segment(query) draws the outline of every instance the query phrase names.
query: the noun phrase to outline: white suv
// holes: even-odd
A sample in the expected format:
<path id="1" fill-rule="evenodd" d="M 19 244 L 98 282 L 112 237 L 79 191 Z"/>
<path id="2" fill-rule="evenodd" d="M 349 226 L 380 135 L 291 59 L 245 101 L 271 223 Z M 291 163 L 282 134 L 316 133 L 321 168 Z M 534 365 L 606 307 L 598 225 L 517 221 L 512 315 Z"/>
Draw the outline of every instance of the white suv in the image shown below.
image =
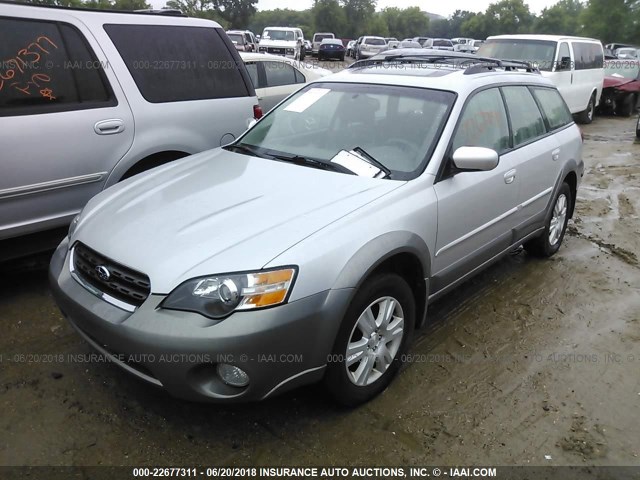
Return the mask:
<path id="1" fill-rule="evenodd" d="M 0 163 L 0 239 L 68 225 L 90 198 L 105 188 L 142 171 L 179 158 L 231 142 L 247 128 L 247 122 L 260 114 L 254 88 L 244 65 L 228 37 L 217 23 L 205 20 L 153 13 L 118 13 L 77 9 L 53 8 L 0 3 L 0 131 L 3 138 Z"/>
<path id="2" fill-rule="evenodd" d="M 388 385 L 405 359 L 414 330 L 425 323 L 428 304 L 522 244 L 532 254 L 549 257 L 559 250 L 583 172 L 581 135 L 557 89 L 539 74 L 520 72 L 512 64 L 453 53 L 421 54 L 416 49 L 393 51 L 307 85 L 274 108 L 235 143 L 167 165 L 116 186 L 92 199 L 52 258 L 50 278 L 54 295 L 65 315 L 85 340 L 129 373 L 183 398 L 223 402 L 258 400 L 320 379 L 340 402 L 352 405 L 371 399 Z"/>

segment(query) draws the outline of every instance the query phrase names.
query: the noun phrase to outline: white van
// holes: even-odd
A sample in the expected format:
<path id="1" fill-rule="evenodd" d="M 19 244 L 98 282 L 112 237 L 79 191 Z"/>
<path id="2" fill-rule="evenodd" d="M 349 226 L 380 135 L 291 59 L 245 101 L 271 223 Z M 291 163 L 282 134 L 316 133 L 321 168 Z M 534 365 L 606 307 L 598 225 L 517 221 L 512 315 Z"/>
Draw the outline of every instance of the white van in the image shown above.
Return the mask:
<path id="1" fill-rule="evenodd" d="M 266 27 L 263 31 L 258 48 L 260 53 L 267 53 L 284 56 L 298 60 L 304 60 L 304 38 L 301 29 L 289 27 Z"/>
<path id="2" fill-rule="evenodd" d="M 604 50 L 600 41 L 588 38 L 545 35 L 501 35 L 489 37 L 476 53 L 481 56 L 508 60 L 521 60 L 535 63 L 541 71 L 542 75 L 550 79 L 557 87 L 570 109 L 580 123 L 592 123 L 595 108 L 600 102 L 604 78 Z"/>

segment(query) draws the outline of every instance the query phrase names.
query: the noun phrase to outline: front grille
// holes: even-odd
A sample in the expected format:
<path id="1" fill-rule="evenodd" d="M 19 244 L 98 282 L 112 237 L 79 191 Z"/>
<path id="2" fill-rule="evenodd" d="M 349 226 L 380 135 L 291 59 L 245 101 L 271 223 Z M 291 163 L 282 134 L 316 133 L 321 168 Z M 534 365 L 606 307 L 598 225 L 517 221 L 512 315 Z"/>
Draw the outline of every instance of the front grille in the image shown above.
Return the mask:
<path id="1" fill-rule="evenodd" d="M 285 50 L 284 48 L 280 48 L 268 47 L 267 50 L 268 53 L 275 54 L 285 54 Z"/>
<path id="2" fill-rule="evenodd" d="M 113 261 L 91 249 L 78 241 L 74 248 L 74 256 L 73 260 L 76 273 L 81 279 L 104 293 L 114 298 L 130 305 L 139 306 L 144 302 L 150 293 L 150 281 L 148 276 Z M 98 273 L 99 267 L 105 267 L 109 273 L 108 279 L 102 279 Z"/>

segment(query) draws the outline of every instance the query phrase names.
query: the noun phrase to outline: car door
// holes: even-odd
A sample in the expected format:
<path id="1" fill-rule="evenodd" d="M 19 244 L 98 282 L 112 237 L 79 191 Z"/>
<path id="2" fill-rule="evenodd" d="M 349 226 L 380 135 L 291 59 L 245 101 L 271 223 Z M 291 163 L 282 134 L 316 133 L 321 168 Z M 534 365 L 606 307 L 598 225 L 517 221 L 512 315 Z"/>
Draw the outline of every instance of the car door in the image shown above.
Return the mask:
<path id="1" fill-rule="evenodd" d="M 132 113 L 106 58 L 90 33 L 82 23 L 70 24 L 67 15 L 48 8 L 46 13 L 34 12 L 34 19 L 0 17 L 0 27 L 4 40 L 0 45 L 0 53 L 5 60 L 0 66 L 0 131 L 3 139 L 0 163 L 0 238 L 24 234 L 68 223 L 90 198 L 102 189 L 110 172 L 132 145 L 134 129 Z"/>
<path id="2" fill-rule="evenodd" d="M 259 67 L 258 74 L 258 87 L 256 91 L 260 105 L 265 112 L 270 110 L 287 96 L 296 91 L 306 82 L 304 75 L 294 67 L 283 61 L 262 61 L 257 63 Z"/>
<path id="3" fill-rule="evenodd" d="M 577 96 L 574 81 L 575 61 L 572 50 L 568 42 L 564 41 L 559 44 L 557 51 L 556 58 L 553 67 L 554 70 L 550 77 L 556 87 L 573 113 L 577 113 L 580 107 L 577 103 Z"/>
<path id="4" fill-rule="evenodd" d="M 548 133 L 548 127 L 530 89 L 526 86 L 506 86 L 501 89 L 506 103 L 512 131 L 513 150 L 506 155 L 513 169 L 514 182 L 517 186 L 519 208 L 515 216 L 517 222 L 516 233 L 521 237 L 531 232 L 544 214 L 556 180 L 560 172 L 560 161 L 561 149 L 556 136 Z M 546 102 L 547 97 L 543 91 L 542 96 Z M 555 90 L 545 89 L 553 94 Z"/>
<path id="5" fill-rule="evenodd" d="M 515 216 L 517 201 L 517 184 L 513 176 L 513 166 L 508 156 L 504 155 L 510 146 L 507 116 L 500 90 L 496 87 L 478 91 L 467 102 L 453 136 L 446 163 L 441 170 L 441 175 L 434 187 L 438 202 L 438 225 L 433 267 L 435 273 L 431 290 L 435 293 L 468 273 L 508 247 L 511 241 L 512 229 L 515 225 Z M 500 156 L 498 166 L 491 171 L 456 172 L 450 157 L 456 149 L 463 146 L 479 146 L 496 150 Z"/>

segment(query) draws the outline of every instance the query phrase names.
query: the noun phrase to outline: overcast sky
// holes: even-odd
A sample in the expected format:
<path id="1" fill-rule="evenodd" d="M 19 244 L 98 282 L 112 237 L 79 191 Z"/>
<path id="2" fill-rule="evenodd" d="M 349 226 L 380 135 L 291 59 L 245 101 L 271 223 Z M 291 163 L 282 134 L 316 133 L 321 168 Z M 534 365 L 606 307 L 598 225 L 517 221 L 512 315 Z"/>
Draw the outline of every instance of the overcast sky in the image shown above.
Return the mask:
<path id="1" fill-rule="evenodd" d="M 456 10 L 485 11 L 490 3 L 494 3 L 498 0 L 461 0 L 437 1 L 395 0 L 377 0 L 377 10 L 392 6 L 402 8 L 417 6 L 422 10 L 446 16 L 448 16 Z M 259 0 L 257 6 L 259 10 L 268 10 L 278 8 L 289 8 L 299 10 L 303 10 L 312 6 L 313 0 Z M 558 0 L 530 0 L 524 2 L 529 4 L 530 9 L 538 14 L 542 9 L 551 5 L 555 4 Z"/>
<path id="2" fill-rule="evenodd" d="M 450 15 L 456 10 L 467 10 L 476 12 L 485 11 L 490 3 L 494 3 L 498 0 L 451 0 L 447 1 L 387 0 L 377 0 L 377 10 L 392 6 L 403 8 L 417 6 L 422 10 L 446 16 Z M 303 10 L 311 7 L 314 0 L 259 0 L 257 6 L 258 10 L 269 10 L 279 8 L 286 8 L 298 10 Z M 531 0 L 525 1 L 533 12 L 537 14 L 544 8 L 554 4 L 559 0 Z M 165 5 L 165 0 L 151 0 L 150 2 L 154 7 L 159 8 Z"/>

